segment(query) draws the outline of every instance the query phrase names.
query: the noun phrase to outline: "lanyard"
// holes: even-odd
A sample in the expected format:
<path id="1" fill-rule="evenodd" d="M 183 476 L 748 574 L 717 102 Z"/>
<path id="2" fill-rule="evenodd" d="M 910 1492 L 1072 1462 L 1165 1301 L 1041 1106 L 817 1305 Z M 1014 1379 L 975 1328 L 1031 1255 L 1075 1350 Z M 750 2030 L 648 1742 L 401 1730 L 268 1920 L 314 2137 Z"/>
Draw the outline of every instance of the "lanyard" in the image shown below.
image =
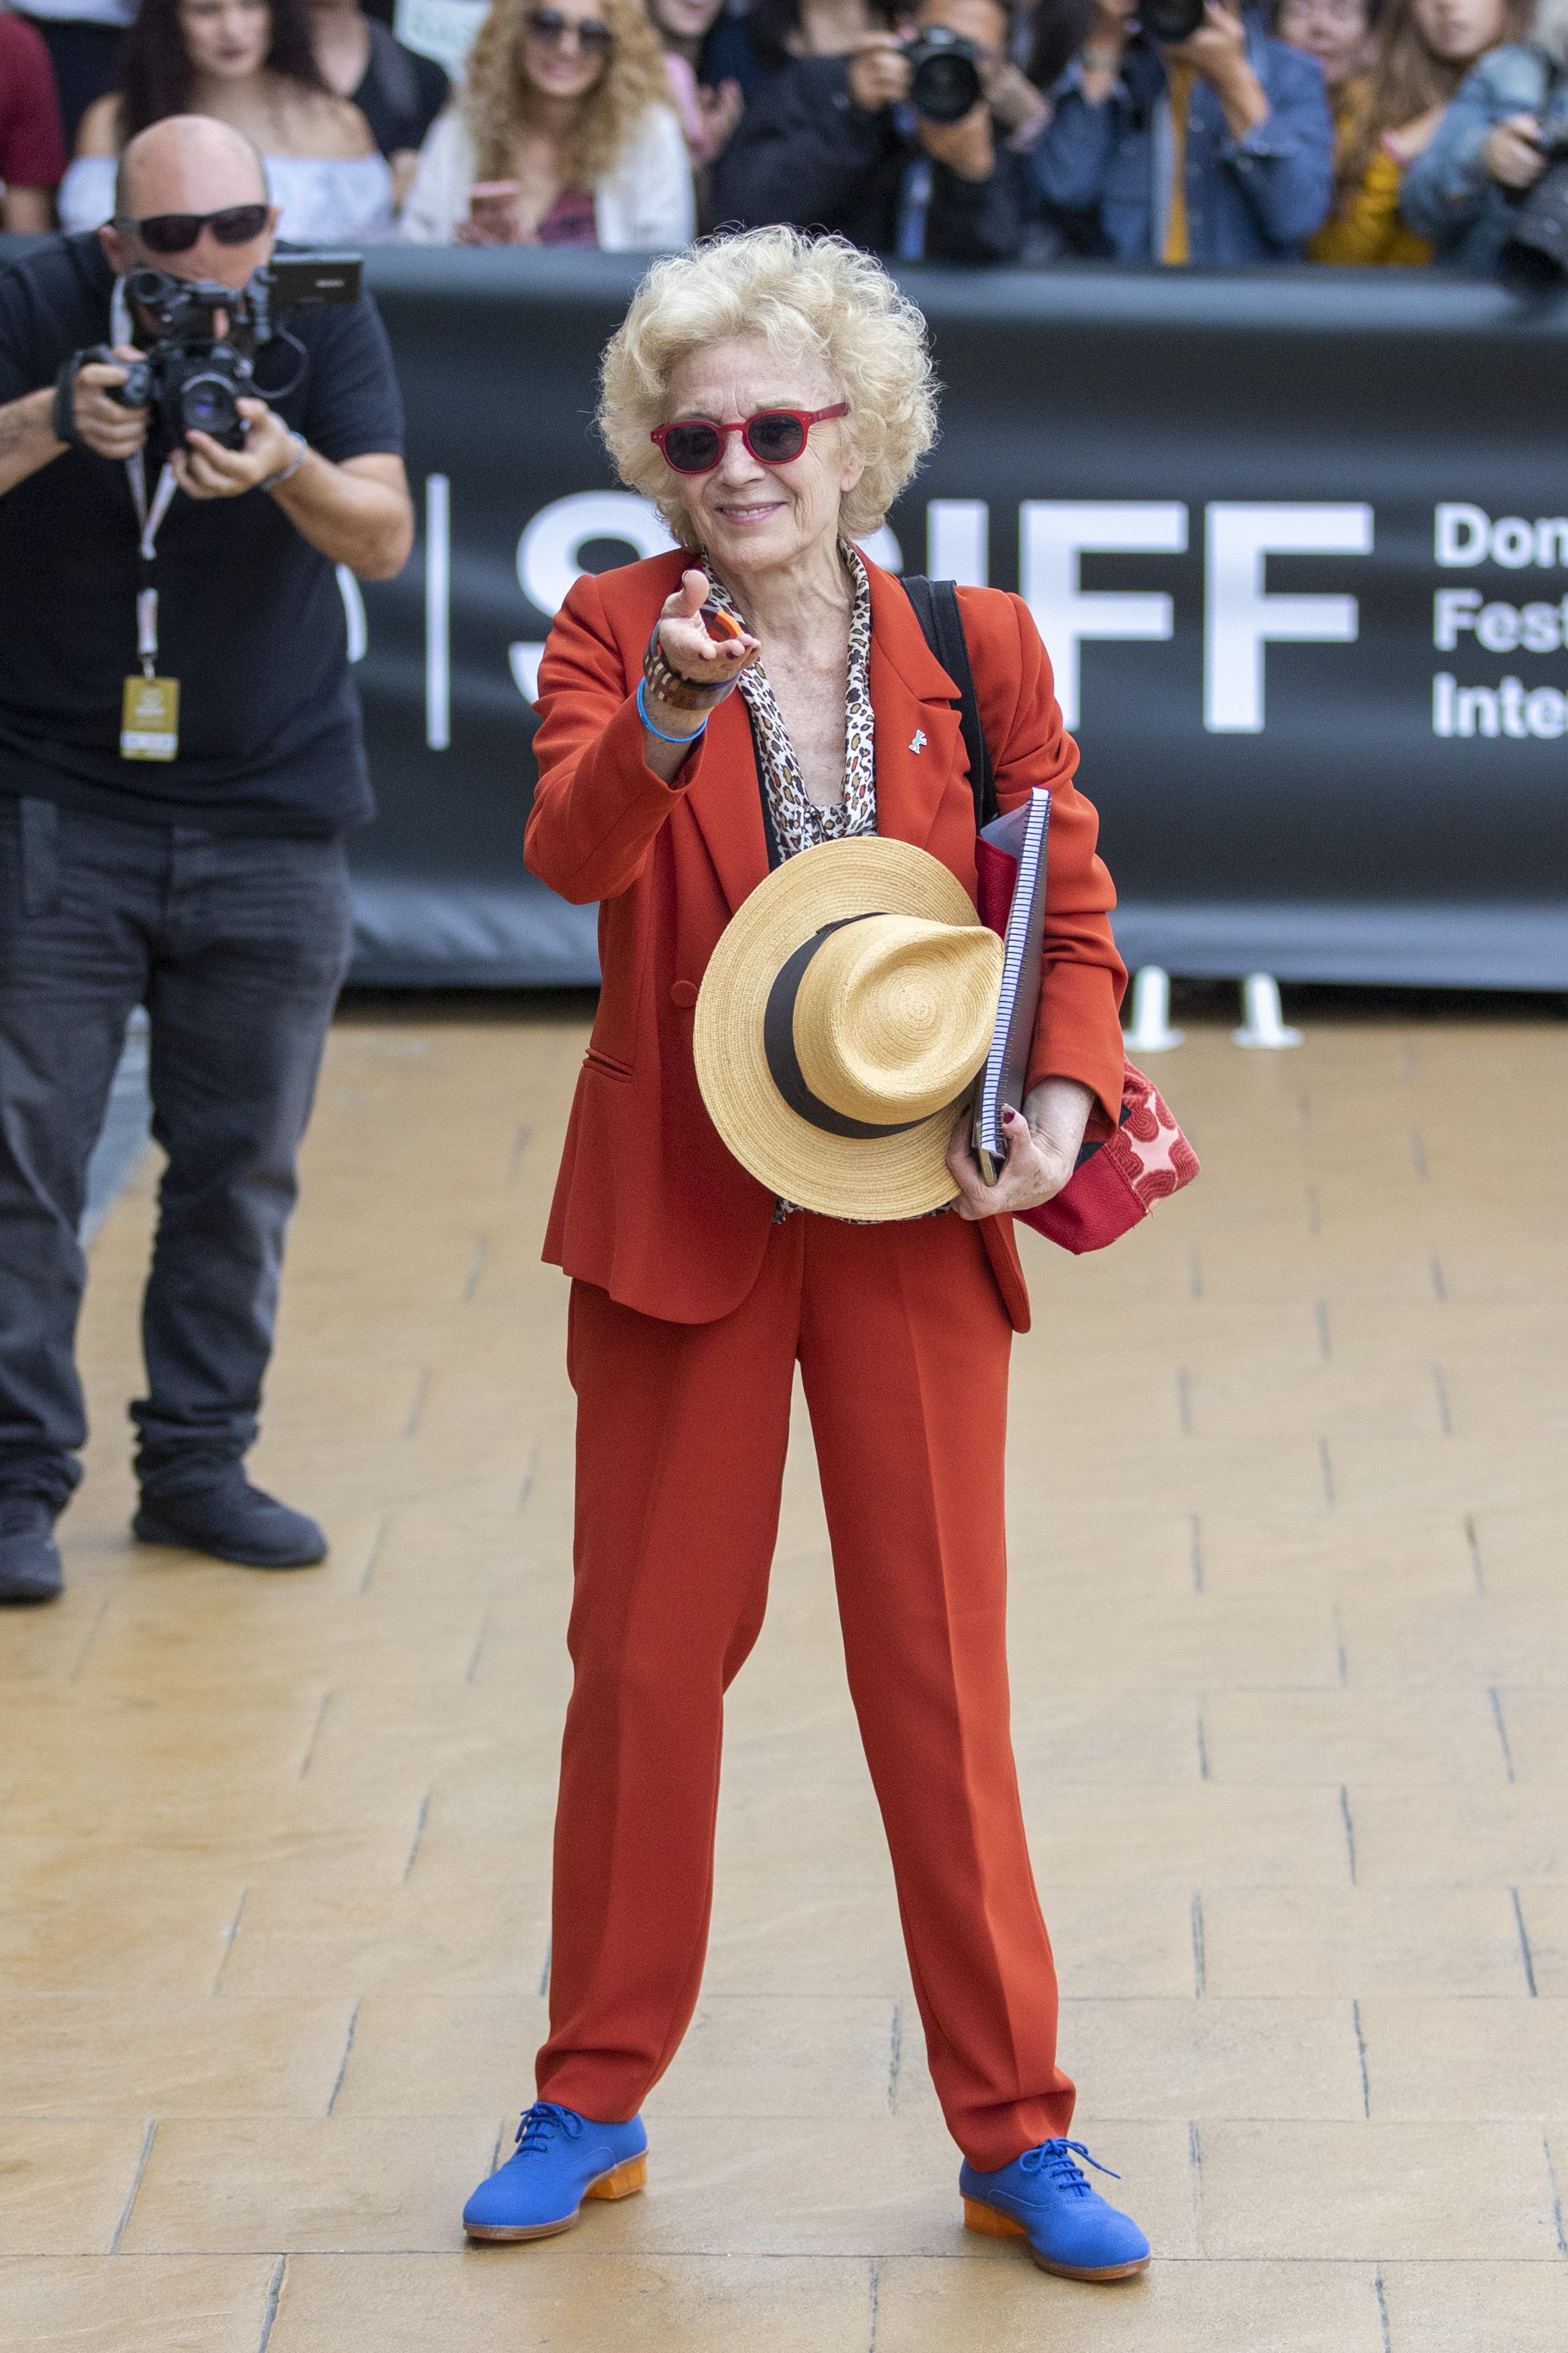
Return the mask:
<path id="1" fill-rule="evenodd" d="M 155 674 L 158 643 L 158 591 L 152 583 L 156 535 L 178 487 L 171 464 L 165 460 L 149 509 L 143 453 L 139 448 L 126 461 L 126 471 L 139 529 L 139 551 L 142 570 L 142 585 L 136 596 L 138 651 L 144 675 L 151 680 Z M 122 281 L 116 279 L 111 300 L 110 333 L 116 346 L 131 343 L 132 323 Z"/>

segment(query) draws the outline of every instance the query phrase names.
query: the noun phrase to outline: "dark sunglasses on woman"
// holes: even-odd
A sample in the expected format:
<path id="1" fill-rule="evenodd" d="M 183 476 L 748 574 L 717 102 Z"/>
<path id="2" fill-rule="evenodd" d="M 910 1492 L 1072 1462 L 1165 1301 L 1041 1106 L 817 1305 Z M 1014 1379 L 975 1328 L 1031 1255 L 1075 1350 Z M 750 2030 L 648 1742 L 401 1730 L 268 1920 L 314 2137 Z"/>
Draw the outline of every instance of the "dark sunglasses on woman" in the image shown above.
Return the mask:
<path id="1" fill-rule="evenodd" d="M 133 233 L 149 251 L 165 256 L 185 253 L 195 247 L 204 228 L 210 228 L 216 241 L 224 247 L 238 247 L 260 237 L 267 226 L 271 205 L 265 202 L 229 206 L 208 214 L 171 213 L 141 219 L 118 218 L 114 225 L 121 231 Z"/>
<path id="2" fill-rule="evenodd" d="M 569 34 L 574 36 L 577 47 L 583 55 L 606 55 L 614 45 L 613 29 L 602 20 L 589 19 L 574 22 L 553 8 L 543 8 L 530 14 L 524 20 L 528 33 L 544 47 L 554 48 L 563 46 Z"/>
<path id="3" fill-rule="evenodd" d="M 799 458 L 805 448 L 809 432 L 814 424 L 845 416 L 848 404 L 841 402 L 812 412 L 776 408 L 757 412 L 744 421 L 720 426 L 704 420 L 684 420 L 653 428 L 650 437 L 671 469 L 685 474 L 700 474 L 715 470 L 721 462 L 726 437 L 738 433 L 751 456 L 763 465 L 781 466 Z"/>

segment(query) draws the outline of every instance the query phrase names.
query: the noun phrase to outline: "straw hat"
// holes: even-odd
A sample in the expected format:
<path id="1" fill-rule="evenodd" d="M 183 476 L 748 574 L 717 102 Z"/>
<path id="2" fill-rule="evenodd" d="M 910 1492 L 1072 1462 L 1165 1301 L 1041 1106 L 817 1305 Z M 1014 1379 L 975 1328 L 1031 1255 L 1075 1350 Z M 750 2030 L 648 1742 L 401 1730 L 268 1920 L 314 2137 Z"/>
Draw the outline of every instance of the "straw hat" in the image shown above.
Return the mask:
<path id="1" fill-rule="evenodd" d="M 958 1110 L 991 1045 L 1005 952 L 952 871 L 922 849 L 893 839 L 866 837 L 825 843 L 785 860 L 752 893 L 729 923 L 707 967 L 696 1007 L 694 1045 L 697 1073 L 704 1102 L 725 1145 L 749 1172 L 789 1202 L 832 1216 L 877 1222 L 924 1215 L 957 1197 L 944 1158 Z"/>

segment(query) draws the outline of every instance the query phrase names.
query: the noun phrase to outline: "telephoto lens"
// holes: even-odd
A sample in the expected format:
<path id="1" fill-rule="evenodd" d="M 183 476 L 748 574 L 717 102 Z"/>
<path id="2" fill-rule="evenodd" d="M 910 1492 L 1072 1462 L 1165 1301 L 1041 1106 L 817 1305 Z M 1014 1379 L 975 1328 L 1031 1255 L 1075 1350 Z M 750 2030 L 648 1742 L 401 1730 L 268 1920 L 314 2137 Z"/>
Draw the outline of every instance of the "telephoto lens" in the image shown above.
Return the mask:
<path id="1" fill-rule="evenodd" d="M 1205 16 L 1205 0 L 1144 0 L 1138 12 L 1138 24 L 1146 37 L 1160 47 L 1174 47 L 1185 41 L 1203 25 Z"/>
<path id="2" fill-rule="evenodd" d="M 963 120 L 981 100 L 983 89 L 974 44 L 947 28 L 933 26 L 910 43 L 906 51 L 911 69 L 910 99 L 918 114 L 943 125 Z"/>

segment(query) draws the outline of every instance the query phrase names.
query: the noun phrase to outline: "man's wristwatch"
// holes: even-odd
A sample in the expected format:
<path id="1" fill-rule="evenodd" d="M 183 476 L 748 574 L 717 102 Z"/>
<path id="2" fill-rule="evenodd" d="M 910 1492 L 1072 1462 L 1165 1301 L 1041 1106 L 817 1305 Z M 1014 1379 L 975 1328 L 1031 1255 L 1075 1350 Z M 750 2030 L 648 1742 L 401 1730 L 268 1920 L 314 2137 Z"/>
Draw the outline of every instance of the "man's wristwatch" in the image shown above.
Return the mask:
<path id="1" fill-rule="evenodd" d="M 300 467 L 309 452 L 309 446 L 303 435 L 296 431 L 290 437 L 295 446 L 293 457 L 284 467 L 260 481 L 258 487 L 264 491 L 270 491 L 289 480 Z"/>

